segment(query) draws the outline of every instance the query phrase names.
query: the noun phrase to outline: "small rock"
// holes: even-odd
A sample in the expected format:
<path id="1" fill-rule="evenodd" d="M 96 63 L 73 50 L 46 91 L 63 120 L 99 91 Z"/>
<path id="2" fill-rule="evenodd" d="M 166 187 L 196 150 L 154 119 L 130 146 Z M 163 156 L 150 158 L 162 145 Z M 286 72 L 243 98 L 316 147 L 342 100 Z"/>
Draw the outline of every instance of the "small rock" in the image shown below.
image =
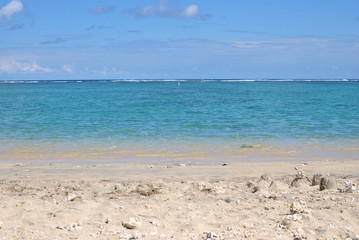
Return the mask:
<path id="1" fill-rule="evenodd" d="M 344 193 L 351 193 L 355 192 L 356 188 L 357 189 L 355 184 L 350 181 L 346 181 L 344 185 L 338 188 L 339 192 Z"/>
<path id="2" fill-rule="evenodd" d="M 123 227 L 127 228 L 128 229 L 134 229 L 142 226 L 142 219 L 139 217 L 135 218 L 131 217 L 128 222 L 122 222 Z"/>
<path id="3" fill-rule="evenodd" d="M 146 184 L 139 184 L 133 192 L 137 193 L 143 196 L 150 196 L 155 194 L 159 194 L 161 188 L 153 185 L 154 184 L 148 183 Z"/>
<path id="4" fill-rule="evenodd" d="M 241 148 L 253 148 L 253 146 L 252 145 L 248 145 L 244 144 L 239 147 Z"/>
<path id="5" fill-rule="evenodd" d="M 160 222 L 159 222 L 155 220 L 152 220 L 148 222 L 154 226 L 159 227 L 157 226 L 161 226 Z"/>
<path id="6" fill-rule="evenodd" d="M 325 176 L 327 177 L 323 177 L 320 182 L 320 191 L 322 191 L 328 189 L 335 189 L 337 186 L 337 182 L 335 178 L 336 177 L 330 176 Z"/>
<path id="7" fill-rule="evenodd" d="M 322 173 L 318 174 L 315 174 L 313 177 L 312 182 L 312 186 L 320 185 L 321 178 L 323 178 L 324 174 Z"/>
<path id="8" fill-rule="evenodd" d="M 260 187 L 256 186 L 255 185 L 252 189 L 252 193 L 256 193 L 256 192 L 260 191 Z"/>
<path id="9" fill-rule="evenodd" d="M 305 201 L 302 200 L 298 202 L 293 202 L 290 206 L 290 210 L 291 214 L 304 213 L 309 213 L 311 212 L 310 208 L 309 210 L 305 202 Z"/>
<path id="10" fill-rule="evenodd" d="M 295 178 L 298 179 L 302 179 L 306 178 L 305 173 L 304 175 L 304 171 L 300 170 L 299 171 L 296 167 L 295 169 L 297 170 L 298 170 L 298 171 Z"/>
<path id="11" fill-rule="evenodd" d="M 81 225 L 78 221 L 78 223 L 73 223 L 66 226 L 67 227 L 58 226 L 55 228 L 62 230 L 67 229 L 65 230 L 72 231 L 79 230 L 81 229 Z"/>
<path id="12" fill-rule="evenodd" d="M 295 179 L 291 182 L 290 187 L 298 187 L 296 188 L 305 187 L 309 187 L 310 183 L 310 180 L 305 176 L 304 171 L 299 170 L 296 167 L 297 172 L 295 176 Z"/>
<path id="13" fill-rule="evenodd" d="M 75 194 L 69 194 L 65 199 L 64 201 L 66 202 L 73 201 L 77 199 L 80 199 L 80 197 Z"/>
<path id="14" fill-rule="evenodd" d="M 204 186 L 204 189 L 203 187 L 202 192 L 211 193 L 220 194 L 224 194 L 226 191 L 227 190 L 222 187 L 208 187 Z"/>
<path id="15" fill-rule="evenodd" d="M 247 185 L 247 186 L 250 190 L 253 194 L 254 193 L 260 190 L 260 187 L 256 185 L 252 182 L 248 182 Z"/>
<path id="16" fill-rule="evenodd" d="M 214 240 L 219 239 L 219 238 L 218 234 L 217 234 L 213 232 L 204 232 L 204 233 L 206 236 L 205 240 Z"/>

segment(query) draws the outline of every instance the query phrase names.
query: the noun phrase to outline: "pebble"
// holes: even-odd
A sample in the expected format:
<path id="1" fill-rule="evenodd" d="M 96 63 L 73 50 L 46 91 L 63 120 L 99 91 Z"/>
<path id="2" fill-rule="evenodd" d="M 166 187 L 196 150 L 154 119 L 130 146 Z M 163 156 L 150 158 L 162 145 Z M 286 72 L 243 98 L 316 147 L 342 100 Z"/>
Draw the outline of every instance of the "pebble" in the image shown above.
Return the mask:
<path id="1" fill-rule="evenodd" d="M 304 175 L 304 171 L 300 170 L 297 169 L 299 168 L 296 168 L 298 171 L 296 175 L 296 179 L 302 179 L 306 178 L 305 173 Z"/>
<path id="2" fill-rule="evenodd" d="M 219 239 L 219 238 L 218 234 L 217 234 L 213 232 L 204 232 L 204 233 L 206 236 L 205 240 L 214 240 Z"/>
<path id="3" fill-rule="evenodd" d="M 139 217 L 136 218 L 132 217 L 131 217 L 128 222 L 122 222 L 123 227 L 127 228 L 128 229 L 134 229 L 140 227 L 141 227 L 142 223 L 142 219 Z"/>
<path id="4" fill-rule="evenodd" d="M 290 206 L 290 210 L 291 214 L 304 213 L 310 213 L 311 211 L 307 206 L 305 202 L 306 201 L 301 200 L 298 202 L 293 202 Z"/>
<path id="5" fill-rule="evenodd" d="M 62 230 L 67 229 L 65 230 L 71 231 L 80 230 L 82 228 L 80 223 L 78 222 L 76 223 L 72 223 L 64 227 L 60 226 L 58 226 L 55 228 Z"/>
<path id="6" fill-rule="evenodd" d="M 75 194 L 69 194 L 65 199 L 64 201 L 66 202 L 73 201 L 79 197 Z"/>

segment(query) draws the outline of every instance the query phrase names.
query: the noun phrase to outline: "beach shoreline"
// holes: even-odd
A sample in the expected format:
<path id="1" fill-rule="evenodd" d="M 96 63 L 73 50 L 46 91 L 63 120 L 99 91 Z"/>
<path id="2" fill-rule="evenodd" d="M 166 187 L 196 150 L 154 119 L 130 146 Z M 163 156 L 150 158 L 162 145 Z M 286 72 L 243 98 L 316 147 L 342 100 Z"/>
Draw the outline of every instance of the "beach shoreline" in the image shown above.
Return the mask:
<path id="1" fill-rule="evenodd" d="M 292 161 L 296 162 L 307 161 L 332 161 L 341 160 L 348 161 L 357 160 L 359 155 L 359 146 L 357 141 L 334 140 L 325 142 L 313 141 L 283 142 L 267 141 L 250 141 L 246 144 L 241 141 L 226 141 L 222 142 L 200 141 L 189 142 L 175 141 L 148 141 L 132 143 L 123 143 L 119 142 L 109 143 L 98 141 L 84 143 L 76 142 L 38 142 L 34 141 L 20 142 L 6 142 L 0 145 L 0 162 L 7 163 L 14 163 L 19 162 L 41 164 L 53 163 L 54 164 L 63 164 L 70 163 L 82 165 L 83 164 L 115 164 L 120 163 L 128 164 L 132 163 L 141 164 L 160 164 L 187 163 L 189 162 L 203 164 L 207 163 L 228 162 L 234 163 L 239 162 L 281 162 Z"/>

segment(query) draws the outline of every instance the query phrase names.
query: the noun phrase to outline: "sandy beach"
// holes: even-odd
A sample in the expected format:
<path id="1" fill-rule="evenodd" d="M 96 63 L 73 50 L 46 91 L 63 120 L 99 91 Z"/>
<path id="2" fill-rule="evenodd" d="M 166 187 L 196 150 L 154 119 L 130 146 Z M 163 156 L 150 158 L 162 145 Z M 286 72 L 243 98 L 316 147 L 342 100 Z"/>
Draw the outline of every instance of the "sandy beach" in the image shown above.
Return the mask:
<path id="1" fill-rule="evenodd" d="M 297 240 L 359 240 L 359 0 L 302 0 L 294 1 L 234 0 L 230 1 L 180 0 L 105 1 L 71 0 L 54 1 L 0 0 L 0 240 Z"/>
<path id="2" fill-rule="evenodd" d="M 160 164 L 156 165 L 136 164 L 98 164 L 94 165 L 2 163 L 0 170 L 0 239 L 177 239 L 359 239 L 359 195 L 357 187 L 359 180 L 359 165 L 357 161 L 310 161 L 306 162 L 279 162 L 184 164 Z"/>

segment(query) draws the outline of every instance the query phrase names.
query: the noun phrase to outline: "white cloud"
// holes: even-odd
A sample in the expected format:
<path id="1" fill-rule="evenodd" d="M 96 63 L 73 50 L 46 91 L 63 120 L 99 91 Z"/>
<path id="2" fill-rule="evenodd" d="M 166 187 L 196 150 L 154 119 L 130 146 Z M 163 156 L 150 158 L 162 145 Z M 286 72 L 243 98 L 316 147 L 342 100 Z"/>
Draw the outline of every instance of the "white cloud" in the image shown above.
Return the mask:
<path id="1" fill-rule="evenodd" d="M 11 0 L 10 2 L 0 9 L 0 20 L 4 19 L 9 20 L 11 19 L 13 15 L 17 13 L 22 11 L 24 6 L 23 5 L 21 1 L 22 0 Z"/>
<path id="2" fill-rule="evenodd" d="M 199 13 L 199 9 L 197 5 L 193 4 L 191 5 L 190 5 L 184 10 L 183 15 L 185 17 L 194 17 L 198 15 Z"/>
<path id="3" fill-rule="evenodd" d="M 68 64 L 65 64 L 61 65 L 62 70 L 67 73 L 74 73 L 74 70 L 72 65 Z"/>
<path id="4" fill-rule="evenodd" d="M 7 59 L 3 58 L 2 60 L 0 57 L 0 72 L 9 73 L 29 73 L 42 72 L 46 73 L 53 72 L 55 71 L 51 69 L 46 67 L 40 66 L 38 63 L 34 62 L 22 62 L 12 59 Z"/>
<path id="5" fill-rule="evenodd" d="M 209 17 L 209 15 L 203 16 L 200 15 L 199 8 L 197 4 L 192 4 L 188 6 L 182 10 L 174 1 L 168 0 L 160 0 L 153 4 L 148 6 L 135 8 L 127 10 L 124 13 L 136 16 L 137 17 L 148 17 L 152 16 L 156 17 L 175 18 L 196 18 L 205 19 Z"/>

